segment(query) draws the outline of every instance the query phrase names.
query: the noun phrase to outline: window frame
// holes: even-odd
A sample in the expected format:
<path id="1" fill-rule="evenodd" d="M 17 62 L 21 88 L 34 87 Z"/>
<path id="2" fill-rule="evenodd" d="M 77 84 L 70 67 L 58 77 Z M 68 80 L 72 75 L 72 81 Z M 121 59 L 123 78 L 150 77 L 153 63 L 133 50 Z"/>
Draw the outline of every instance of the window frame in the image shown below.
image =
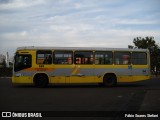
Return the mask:
<path id="1" fill-rule="evenodd" d="M 114 64 L 117 65 L 131 65 L 132 64 L 131 61 L 132 63 L 131 59 L 132 60 L 131 56 L 132 58 L 131 54 L 132 55 L 130 51 L 114 51 Z M 116 53 L 129 53 L 129 54 L 129 58 L 128 63 L 124 64 L 126 63 L 121 63 L 117 64 L 116 59 Z M 124 59 L 120 59 L 119 62 L 122 60 Z M 128 55 L 128 54 L 124 54 L 124 55 Z M 124 61 L 123 60 L 123 62 L 124 62 Z M 127 62 L 127 61 L 126 60 L 126 62 Z"/>
<path id="2" fill-rule="evenodd" d="M 95 51 L 94 54 L 94 64 L 97 65 L 113 65 L 113 52 L 111 51 Z M 99 55 L 103 55 L 104 61 L 104 63 L 102 64 L 96 64 L 96 53 L 102 53 L 104 53 Z M 108 55 L 107 54 L 107 53 L 111 53 L 111 57 L 109 59 L 111 58 L 112 60 L 108 62 L 110 62 L 112 63 L 106 64 L 106 59 L 105 55 Z M 98 58 L 100 58 L 99 56 Z M 98 55 L 99 54 L 97 54 L 97 55 Z M 105 53 L 106 53 L 106 54 L 105 54 Z"/>
<path id="3" fill-rule="evenodd" d="M 39 64 L 37 65 L 41 64 L 45 65 L 49 65 L 53 64 L 53 54 L 52 50 L 37 50 L 36 53 L 36 64 Z M 50 63 L 44 63 L 46 58 L 45 57 L 43 63 L 39 63 L 37 62 L 38 60 L 38 54 L 46 54 L 50 55 L 49 54 L 50 51 L 51 58 Z M 49 53 L 47 53 L 47 52 L 48 52 Z"/>
<path id="4" fill-rule="evenodd" d="M 78 51 L 74 51 L 74 64 L 79 65 L 93 65 L 94 63 L 94 52 L 92 51 L 79 51 L 78 49 Z M 80 58 L 81 57 L 76 57 L 76 55 L 78 52 L 81 53 L 86 52 L 90 53 L 89 52 L 92 54 L 89 54 L 93 56 L 91 57 L 82 57 Z M 91 63 L 85 63 L 85 60 L 87 58 L 89 58 Z M 76 58 L 79 58 L 81 59 L 81 63 L 75 63 L 77 62 Z M 91 61 L 91 58 L 93 60 Z M 84 63 L 82 63 L 83 61 Z"/>
<path id="5" fill-rule="evenodd" d="M 53 58 L 54 56 L 53 60 L 53 64 L 58 65 L 72 65 L 74 63 L 73 59 L 74 61 L 73 56 L 74 56 L 73 51 L 69 50 L 65 51 L 61 50 L 55 50 L 53 53 Z M 71 53 L 71 63 L 68 62 L 68 64 L 66 63 L 63 64 L 61 63 L 62 64 L 58 63 L 55 62 L 56 58 L 55 53 L 58 52 L 64 53 L 63 54 L 63 56 L 64 56 L 66 52 L 69 56 L 69 53 Z M 68 57 L 63 57 L 63 59 L 64 61 L 65 59 L 64 58 L 68 59 L 70 57 L 66 58 Z M 59 54 L 60 54 L 61 53 L 59 53 Z"/>
<path id="6" fill-rule="evenodd" d="M 30 54 L 16 54 L 14 58 L 15 59 L 14 66 L 14 70 L 15 72 L 25 69 L 33 67 L 32 66 L 32 55 Z M 28 56 L 30 59 L 30 63 L 29 61 L 30 64 L 28 65 L 24 65 L 24 62 L 23 63 L 22 61 L 23 65 L 21 63 L 21 66 L 19 61 L 19 64 L 16 65 L 17 61 L 16 59 L 18 59 L 15 57 L 19 56 L 17 57 L 22 56 L 23 56 L 23 61 L 24 61 L 24 57 Z"/>
<path id="7" fill-rule="evenodd" d="M 140 52 L 134 51 L 136 52 L 132 52 L 132 65 L 147 65 L 148 63 L 147 56 L 147 52 Z M 136 53 L 144 53 L 145 55 L 145 62 L 147 63 L 143 64 L 134 64 L 133 61 L 133 54 Z M 138 60 L 139 60 L 139 59 L 138 58 Z"/>

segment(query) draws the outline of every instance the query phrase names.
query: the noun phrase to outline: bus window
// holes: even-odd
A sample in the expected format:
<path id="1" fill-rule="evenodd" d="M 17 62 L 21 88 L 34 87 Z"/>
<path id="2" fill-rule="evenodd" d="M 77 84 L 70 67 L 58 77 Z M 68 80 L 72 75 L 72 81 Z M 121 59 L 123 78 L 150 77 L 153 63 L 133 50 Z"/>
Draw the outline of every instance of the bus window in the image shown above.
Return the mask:
<path id="1" fill-rule="evenodd" d="M 31 67 L 32 59 L 31 60 L 31 55 L 18 55 L 18 53 L 15 57 L 15 62 L 14 71 L 16 72 L 24 69 L 29 68 Z"/>
<path id="2" fill-rule="evenodd" d="M 37 53 L 37 64 L 52 64 L 52 51 L 46 50 L 38 50 Z"/>
<path id="3" fill-rule="evenodd" d="M 137 65 L 146 65 L 147 63 L 147 54 L 144 52 L 133 52 L 132 55 L 132 64 Z"/>
<path id="4" fill-rule="evenodd" d="M 72 64 L 73 62 L 73 55 L 72 51 L 54 51 L 54 64 Z"/>
<path id="5" fill-rule="evenodd" d="M 93 64 L 93 52 L 85 51 L 76 51 L 75 54 L 75 64 Z"/>
<path id="6" fill-rule="evenodd" d="M 130 55 L 131 57 L 130 52 L 115 52 L 114 55 L 114 62 L 115 64 L 126 65 L 130 64 L 130 60 L 131 59 Z"/>
<path id="7" fill-rule="evenodd" d="M 112 60 L 113 56 L 112 57 L 112 52 L 95 52 L 95 64 L 112 64 Z"/>

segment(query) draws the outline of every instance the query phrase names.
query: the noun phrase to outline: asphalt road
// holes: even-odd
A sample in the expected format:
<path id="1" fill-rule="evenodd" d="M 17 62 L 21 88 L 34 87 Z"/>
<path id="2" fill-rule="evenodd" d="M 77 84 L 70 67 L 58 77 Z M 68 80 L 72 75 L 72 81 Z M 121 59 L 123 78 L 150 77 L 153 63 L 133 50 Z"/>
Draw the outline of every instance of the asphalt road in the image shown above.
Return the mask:
<path id="1" fill-rule="evenodd" d="M 0 78 L 0 111 L 21 111 L 19 112 L 28 111 L 40 111 L 38 112 L 46 111 L 50 111 L 51 115 L 54 110 L 58 117 L 51 117 L 49 119 L 57 118 L 57 119 L 65 119 L 66 114 L 65 112 L 69 111 L 69 118 L 72 119 L 71 114 L 75 115 L 80 114 L 80 118 L 76 116 L 76 119 L 84 119 L 82 120 L 89 119 L 112 119 L 116 120 L 120 119 L 116 112 L 117 111 L 131 112 L 145 111 L 152 114 L 155 113 L 151 111 L 160 112 L 160 79 L 154 78 L 150 80 L 133 83 L 127 83 L 119 84 L 115 87 L 107 88 L 97 85 L 52 85 L 46 88 L 35 88 L 34 86 L 24 85 L 12 86 L 11 79 L 9 78 Z M 104 110 L 107 114 L 114 114 L 109 117 L 103 116 Z M 85 111 L 91 111 L 85 115 Z M 61 113 L 57 111 L 66 111 Z M 74 111 L 82 111 L 78 113 Z M 63 118 L 59 118 L 62 114 Z M 135 117 L 131 119 L 139 119 Z M 106 111 L 110 111 L 108 113 Z M 159 117 L 160 119 L 160 113 Z M 120 118 L 123 119 L 125 118 Z"/>

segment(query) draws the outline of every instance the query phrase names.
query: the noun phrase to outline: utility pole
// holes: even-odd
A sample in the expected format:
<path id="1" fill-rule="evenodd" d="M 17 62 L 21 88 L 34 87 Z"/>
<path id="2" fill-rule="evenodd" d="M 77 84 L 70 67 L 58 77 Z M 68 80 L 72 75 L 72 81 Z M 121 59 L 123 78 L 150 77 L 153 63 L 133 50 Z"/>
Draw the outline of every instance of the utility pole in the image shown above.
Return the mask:
<path id="1" fill-rule="evenodd" d="M 6 67 L 9 68 L 9 55 L 7 51 L 6 56 Z"/>

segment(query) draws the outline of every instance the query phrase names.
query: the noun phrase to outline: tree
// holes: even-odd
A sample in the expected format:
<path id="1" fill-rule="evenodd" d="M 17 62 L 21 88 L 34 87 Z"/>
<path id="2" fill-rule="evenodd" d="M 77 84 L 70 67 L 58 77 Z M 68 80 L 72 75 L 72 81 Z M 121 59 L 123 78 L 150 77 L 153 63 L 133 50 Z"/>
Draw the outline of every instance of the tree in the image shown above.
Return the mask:
<path id="1" fill-rule="evenodd" d="M 1 63 L 6 59 L 5 55 L 1 54 L 0 55 L 0 63 Z"/>
<path id="2" fill-rule="evenodd" d="M 159 63 L 160 59 L 160 51 L 159 47 L 156 43 L 154 39 L 154 37 L 147 37 L 143 38 L 141 37 L 137 37 L 133 39 L 133 42 L 135 46 L 129 45 L 128 44 L 128 48 L 132 49 L 134 48 L 145 49 L 149 49 L 150 53 L 151 65 L 151 69 L 152 73 L 153 71 L 157 74 L 159 70 L 160 72 L 160 61 Z"/>
<path id="3" fill-rule="evenodd" d="M 133 42 L 137 48 L 148 49 L 155 47 L 156 47 L 157 49 L 158 45 L 156 45 L 156 43 L 154 39 L 154 37 L 147 37 L 143 38 L 141 37 L 138 37 L 134 38 Z"/>
<path id="4" fill-rule="evenodd" d="M 2 66 L 4 68 L 6 68 L 6 63 L 5 59 L 3 59 Z"/>

